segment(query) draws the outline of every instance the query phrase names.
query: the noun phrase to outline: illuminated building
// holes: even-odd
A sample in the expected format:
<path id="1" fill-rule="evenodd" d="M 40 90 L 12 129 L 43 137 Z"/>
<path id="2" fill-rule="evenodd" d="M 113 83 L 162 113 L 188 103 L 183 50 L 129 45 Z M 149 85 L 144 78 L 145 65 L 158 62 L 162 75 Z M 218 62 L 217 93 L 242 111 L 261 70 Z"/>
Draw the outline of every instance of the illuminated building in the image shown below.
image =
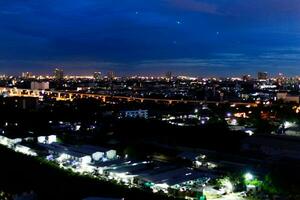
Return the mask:
<path id="1" fill-rule="evenodd" d="M 168 71 L 170 72 L 167 72 L 165 76 L 167 80 L 171 80 L 172 78 L 172 72 Z"/>
<path id="2" fill-rule="evenodd" d="M 56 68 L 54 71 L 54 79 L 58 80 L 62 80 L 64 77 L 64 73 L 62 69 L 60 69 Z"/>
<path id="3" fill-rule="evenodd" d="M 290 102 L 299 103 L 299 96 L 297 95 L 290 95 L 286 92 L 279 92 L 276 94 L 277 100 L 277 101 L 279 100 L 280 102 L 280 100 L 286 103 Z"/>
<path id="4" fill-rule="evenodd" d="M 56 142 L 57 142 L 57 138 L 56 135 L 52 135 L 48 136 L 40 136 L 37 138 L 38 142 L 38 143 L 49 144 Z"/>
<path id="5" fill-rule="evenodd" d="M 258 80 L 267 80 L 268 76 L 268 73 L 266 72 L 258 72 Z"/>
<path id="6" fill-rule="evenodd" d="M 93 76 L 95 80 L 100 80 L 101 78 L 101 72 L 94 72 Z"/>
<path id="7" fill-rule="evenodd" d="M 107 78 L 111 80 L 115 78 L 116 76 L 115 72 L 113 71 L 109 71 L 107 74 Z"/>
<path id="8" fill-rule="evenodd" d="M 40 82 L 35 81 L 31 82 L 31 89 L 34 90 L 45 90 L 49 89 L 49 82 Z"/>
<path id="9" fill-rule="evenodd" d="M 47 149 L 50 154 L 55 156 L 59 156 L 58 158 L 61 160 L 67 160 L 69 159 L 87 163 L 91 162 L 92 160 L 97 161 L 103 160 L 104 161 L 115 159 L 117 157 L 116 150 L 109 149 L 103 148 L 97 146 L 85 145 L 79 146 L 75 146 L 58 143 L 56 141 L 56 137 L 51 136 L 45 137 L 38 137 L 39 145 Z"/>
<path id="10" fill-rule="evenodd" d="M 24 79 L 28 79 L 32 77 L 32 73 L 30 72 L 22 72 L 22 78 Z"/>
<path id="11" fill-rule="evenodd" d="M 142 118 L 147 119 L 148 117 L 148 110 L 131 110 L 129 111 L 123 111 L 120 113 L 120 117 L 129 118 Z"/>
<path id="12" fill-rule="evenodd" d="M 242 81 L 250 81 L 251 79 L 251 75 L 243 75 L 242 79 L 244 80 Z"/>

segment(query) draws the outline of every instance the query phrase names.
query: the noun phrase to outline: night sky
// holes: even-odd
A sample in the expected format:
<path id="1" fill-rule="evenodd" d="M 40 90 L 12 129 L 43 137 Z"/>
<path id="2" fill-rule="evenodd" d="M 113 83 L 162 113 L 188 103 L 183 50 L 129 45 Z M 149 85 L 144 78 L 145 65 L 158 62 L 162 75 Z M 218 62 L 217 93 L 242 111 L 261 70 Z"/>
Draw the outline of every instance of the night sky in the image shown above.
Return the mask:
<path id="1" fill-rule="evenodd" d="M 249 73 L 254 74 L 258 71 L 267 71 L 273 74 L 280 72 L 290 75 L 300 75 L 300 0 L 0 0 L 0 73 L 20 73 L 24 71 L 32 71 L 38 73 L 50 72 L 55 67 L 63 66 L 67 73 L 80 74 L 88 74 L 94 71 L 101 71 L 114 70 L 120 75 L 138 74 L 143 75 L 156 75 L 171 71 L 175 74 L 206 76 L 216 75 L 221 76 L 239 75 Z"/>

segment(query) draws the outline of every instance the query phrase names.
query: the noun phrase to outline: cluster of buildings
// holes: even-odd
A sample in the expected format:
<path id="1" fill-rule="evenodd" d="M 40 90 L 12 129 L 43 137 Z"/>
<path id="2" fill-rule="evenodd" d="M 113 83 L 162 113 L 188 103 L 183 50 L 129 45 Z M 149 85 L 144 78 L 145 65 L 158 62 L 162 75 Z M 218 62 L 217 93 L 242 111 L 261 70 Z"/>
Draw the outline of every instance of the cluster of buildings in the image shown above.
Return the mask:
<path id="1" fill-rule="evenodd" d="M 175 115 L 167 114 L 169 115 L 163 115 L 161 118 L 161 120 L 166 122 L 172 125 L 179 126 L 194 126 L 205 125 L 210 119 L 212 115 L 204 110 L 206 110 L 206 108 L 201 107 L 203 108 L 198 109 L 198 108 L 192 113 L 183 114 Z M 205 112 L 202 112 L 203 111 Z"/>
<path id="2" fill-rule="evenodd" d="M 111 150 L 95 146 L 85 145 L 79 146 L 75 146 L 63 144 L 55 142 L 54 142 L 50 144 L 48 143 L 39 143 L 39 145 L 45 149 L 48 153 L 47 159 L 52 160 L 56 160 L 62 162 L 60 163 L 66 162 L 70 162 L 74 164 L 74 166 L 77 165 L 91 164 L 93 162 L 103 161 L 103 162 L 114 159 L 117 157 L 116 152 L 115 150 Z"/>
<path id="3" fill-rule="evenodd" d="M 216 176 L 213 171 L 205 170 L 199 170 L 199 168 L 191 166 L 189 167 L 152 160 L 138 160 L 126 158 L 122 158 L 117 154 L 116 150 L 90 145 L 72 145 L 59 142 L 55 134 L 47 136 L 40 136 L 36 138 L 11 139 L 5 136 L 0 136 L 0 144 L 5 146 L 15 151 L 31 156 L 38 156 L 53 162 L 58 163 L 61 168 L 70 169 L 75 172 L 92 175 L 101 179 L 110 180 L 114 180 L 121 184 L 131 187 L 148 188 L 155 192 L 161 192 L 175 196 L 195 196 L 196 193 L 202 193 L 203 188 L 207 185 L 210 180 L 216 178 Z"/>
<path id="4" fill-rule="evenodd" d="M 37 156 L 37 153 L 35 151 L 28 147 L 20 144 L 20 142 L 23 140 L 19 138 L 13 139 L 4 136 L 0 136 L 0 144 L 7 147 L 8 148 L 20 153 L 22 153 L 26 155 L 33 156 Z"/>
<path id="5" fill-rule="evenodd" d="M 257 78 L 253 78 L 249 75 L 245 75 L 241 77 L 225 78 L 200 78 L 184 76 L 173 76 L 170 71 L 163 77 L 148 77 L 144 76 L 122 77 L 117 77 L 114 71 L 109 71 L 105 77 L 101 72 L 96 72 L 89 76 L 75 76 L 65 75 L 62 69 L 56 68 L 51 76 L 35 76 L 28 72 L 24 72 L 21 77 L 8 77 L 0 81 L 0 85 L 8 87 L 15 87 L 36 90 L 57 90 L 80 91 L 96 94 L 104 94 L 117 96 L 121 96 L 145 98 L 158 98 L 184 100 L 197 100 L 221 102 L 227 101 L 244 102 L 273 102 L 278 101 L 299 103 L 299 99 L 300 81 L 298 77 L 294 78 L 289 78 L 285 77 L 281 74 L 275 77 L 269 77 L 267 72 L 258 72 Z"/>
<path id="6" fill-rule="evenodd" d="M 148 119 L 148 110 L 144 110 L 138 109 L 140 110 L 125 110 L 120 112 L 120 114 L 119 118 L 133 118 Z"/>

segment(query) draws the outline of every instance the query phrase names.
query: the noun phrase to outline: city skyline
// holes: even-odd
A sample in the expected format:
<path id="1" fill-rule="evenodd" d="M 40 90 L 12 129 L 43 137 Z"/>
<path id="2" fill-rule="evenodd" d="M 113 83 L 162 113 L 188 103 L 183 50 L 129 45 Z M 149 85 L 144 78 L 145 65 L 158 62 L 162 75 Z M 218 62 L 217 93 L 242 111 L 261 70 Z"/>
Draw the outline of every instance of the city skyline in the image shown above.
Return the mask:
<path id="1" fill-rule="evenodd" d="M 132 0 L 124 2 L 114 1 L 77 0 L 76 2 L 67 0 L 38 2 L 33 0 L 27 1 L 12 0 L 0 3 L 0 21 L 2 28 L 0 32 L 0 73 L 17 74 L 23 71 L 31 71 L 39 73 L 48 73 L 57 67 L 62 66 L 66 72 L 70 71 L 76 74 L 89 74 L 95 71 L 115 71 L 119 74 L 130 75 L 138 74 L 143 75 L 161 75 L 168 71 L 178 74 L 201 76 L 234 76 L 246 74 L 254 74 L 258 71 L 267 71 L 271 74 L 282 72 L 288 76 L 300 74 L 300 43 L 298 22 L 300 15 L 300 5 L 297 0 L 280 1 L 276 0 L 248 1 L 223 1 L 189 0 L 183 1 L 173 0 L 151 1 L 143 2 Z"/>
<path id="2" fill-rule="evenodd" d="M 36 71 L 26 71 L 18 72 L 14 74 L 0 74 L 0 76 L 7 77 L 11 77 L 32 78 L 43 77 L 45 78 L 50 77 L 54 77 L 61 76 L 57 79 L 70 78 L 79 78 L 86 77 L 84 78 L 102 79 L 106 77 L 110 77 L 112 72 L 114 77 L 119 78 L 164 78 L 169 79 L 170 77 L 177 78 L 192 78 L 190 79 L 201 78 L 205 79 L 208 78 L 217 78 L 224 79 L 222 78 L 243 79 L 246 77 L 249 79 L 261 79 L 260 77 L 265 76 L 262 79 L 282 78 L 298 78 L 300 75 L 295 74 L 290 76 L 285 74 L 281 72 L 277 73 L 270 73 L 266 71 L 259 71 L 246 74 L 246 73 L 242 74 L 238 74 L 234 76 L 208 75 L 209 76 L 193 74 L 173 73 L 173 71 L 166 71 L 158 74 L 158 73 L 141 74 L 139 73 L 133 74 L 129 74 L 119 73 L 115 71 L 111 70 L 99 71 L 101 70 L 95 71 L 86 71 L 86 70 L 82 73 L 75 72 L 70 69 L 66 71 L 63 67 L 57 67 L 53 68 L 47 72 L 40 73 Z M 62 73 L 58 76 L 58 71 L 60 71 L 59 74 Z"/>
<path id="3" fill-rule="evenodd" d="M 0 157 L 1 163 L 0 200 L 33 199 L 114 200 L 175 200 L 180 199 L 201 200 L 300 199 L 300 128 L 300 0 L 47 0 L 10 0 L 0 2 Z"/>

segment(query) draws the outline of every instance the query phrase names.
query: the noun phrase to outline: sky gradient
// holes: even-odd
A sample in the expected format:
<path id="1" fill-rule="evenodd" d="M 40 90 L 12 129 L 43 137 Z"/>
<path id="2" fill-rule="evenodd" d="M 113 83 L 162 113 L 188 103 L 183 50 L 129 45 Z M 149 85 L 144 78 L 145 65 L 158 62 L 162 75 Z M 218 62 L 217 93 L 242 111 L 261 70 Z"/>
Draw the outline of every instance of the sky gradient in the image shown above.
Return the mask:
<path id="1" fill-rule="evenodd" d="M 24 71 L 32 71 L 38 73 L 50 72 L 55 67 L 61 66 L 67 73 L 80 74 L 88 74 L 94 71 L 101 71 L 114 70 L 120 75 L 142 74 L 147 75 L 159 75 L 169 71 L 180 74 L 203 76 L 228 76 L 246 74 L 254 74 L 258 71 L 267 71 L 273 74 L 280 72 L 290 75 L 300 75 L 300 0 L 131 0 L 2 0 L 0 6 L 0 73 L 20 73 Z"/>

